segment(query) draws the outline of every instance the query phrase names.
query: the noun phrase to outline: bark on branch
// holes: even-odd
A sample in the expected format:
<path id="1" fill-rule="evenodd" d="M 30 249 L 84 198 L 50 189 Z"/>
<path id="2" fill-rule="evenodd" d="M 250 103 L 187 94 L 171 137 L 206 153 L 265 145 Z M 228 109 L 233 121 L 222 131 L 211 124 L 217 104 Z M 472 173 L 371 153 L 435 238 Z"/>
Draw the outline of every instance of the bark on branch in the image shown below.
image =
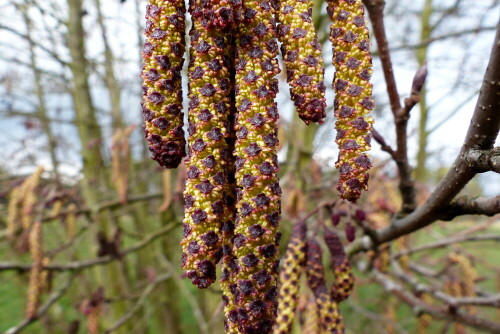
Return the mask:
<path id="1" fill-rule="evenodd" d="M 477 173 L 477 169 L 470 166 L 467 158 L 471 152 L 478 150 L 492 150 L 493 146 L 498 134 L 500 125 L 500 96 L 499 92 L 500 88 L 500 23 L 497 30 L 488 66 L 483 81 L 480 93 L 468 131 L 460 152 L 447 174 L 424 204 L 406 217 L 397 220 L 390 226 L 377 232 L 373 241 L 377 245 L 393 240 L 401 236 L 418 230 L 436 221 L 452 200 Z"/>

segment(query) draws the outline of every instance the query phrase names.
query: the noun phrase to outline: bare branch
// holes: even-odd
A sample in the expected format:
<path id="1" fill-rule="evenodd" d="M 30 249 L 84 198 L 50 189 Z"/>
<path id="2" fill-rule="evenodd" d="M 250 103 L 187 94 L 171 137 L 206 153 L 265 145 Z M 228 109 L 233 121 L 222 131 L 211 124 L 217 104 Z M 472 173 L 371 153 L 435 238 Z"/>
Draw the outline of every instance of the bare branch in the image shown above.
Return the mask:
<path id="1" fill-rule="evenodd" d="M 499 23 L 488 67 L 485 74 L 482 87 L 465 141 L 454 163 L 443 180 L 439 183 L 435 190 L 424 204 L 408 216 L 397 220 L 390 226 L 378 232 L 375 239 L 375 244 L 385 243 L 424 227 L 436 221 L 452 200 L 461 190 L 476 174 L 476 170 L 470 166 L 466 158 L 471 150 L 491 150 L 497 137 L 500 125 L 500 97 L 498 93 L 500 85 L 500 25 Z"/>
<path id="2" fill-rule="evenodd" d="M 451 244 L 467 242 L 489 241 L 500 242 L 500 235 L 477 235 L 475 236 L 466 236 L 450 238 L 446 239 L 433 243 L 410 249 L 405 249 L 394 255 L 395 258 L 412 254 L 428 250 L 446 247 Z"/>
<path id="3" fill-rule="evenodd" d="M 426 313 L 437 319 L 449 320 L 461 323 L 465 325 L 491 333 L 496 333 L 500 332 L 500 323 L 495 322 L 466 313 L 460 310 L 452 309 L 445 307 L 430 305 L 424 302 L 411 293 L 407 291 L 403 286 L 386 275 L 377 270 L 373 270 L 373 279 L 383 286 L 385 290 L 395 296 L 403 302 L 411 306 L 416 313 Z"/>
<path id="4" fill-rule="evenodd" d="M 391 109 L 396 125 L 396 135 L 397 149 L 394 155 L 398 169 L 400 178 L 399 189 L 403 199 L 402 210 L 402 214 L 407 214 L 413 211 L 416 207 L 414 182 L 411 175 L 412 169 L 409 163 L 407 152 L 407 129 L 409 117 L 409 111 L 416 102 L 414 103 L 409 100 L 404 109 L 402 108 L 394 74 L 389 48 L 384 25 L 384 12 L 385 0 L 364 0 L 364 4 L 366 5 L 370 19 L 372 23 L 374 36 L 377 42 L 381 62 L 388 93 Z"/>
<path id="5" fill-rule="evenodd" d="M 465 158 L 465 160 L 469 163 L 469 167 L 475 169 L 479 173 L 490 171 L 493 171 L 500 174 L 500 147 L 496 147 L 488 150 L 470 150 Z"/>
<path id="6" fill-rule="evenodd" d="M 117 259 L 117 257 L 107 256 L 94 259 L 82 261 L 76 261 L 58 264 L 56 262 L 43 267 L 43 269 L 54 271 L 77 271 L 89 268 L 95 266 L 109 263 Z M 164 227 L 153 234 L 152 234 L 133 246 L 124 250 L 121 254 L 123 257 L 136 252 L 147 246 L 157 239 L 170 232 L 178 226 L 177 224 L 173 223 Z M 31 269 L 31 265 L 27 264 L 7 262 L 0 262 L 0 271 L 11 270 L 24 271 L 28 271 Z"/>

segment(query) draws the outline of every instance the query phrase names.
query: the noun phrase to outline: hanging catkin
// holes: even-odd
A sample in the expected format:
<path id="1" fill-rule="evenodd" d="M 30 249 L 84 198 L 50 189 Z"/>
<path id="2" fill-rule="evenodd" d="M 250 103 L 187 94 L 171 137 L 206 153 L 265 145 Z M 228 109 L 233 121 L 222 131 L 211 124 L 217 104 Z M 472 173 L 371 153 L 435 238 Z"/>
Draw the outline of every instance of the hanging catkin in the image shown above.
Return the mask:
<path id="1" fill-rule="evenodd" d="M 333 270 L 334 270 L 334 282 L 332 286 L 331 294 L 335 301 L 340 302 L 348 298 L 354 286 L 354 277 L 352 273 L 352 269 L 341 242 L 337 234 L 325 226 L 324 235 L 325 242 L 331 254 Z"/>
<path id="2" fill-rule="evenodd" d="M 185 154 L 185 143 L 183 127 L 181 72 L 184 61 L 183 57 L 185 50 L 185 7 L 184 0 L 149 0 L 146 12 L 146 27 L 145 32 L 146 40 L 142 52 L 144 63 L 141 76 L 144 80 L 143 89 L 142 111 L 145 124 L 144 129 L 152 159 L 156 160 L 160 165 L 169 168 L 177 168 Z"/>
<path id="3" fill-rule="evenodd" d="M 307 124 L 311 122 L 317 122 L 322 123 L 326 116 L 325 107 L 326 109 L 325 97 L 324 72 L 321 47 L 316 34 L 312 20 L 312 12 L 313 0 L 288 0 L 280 2 L 280 8 L 277 12 L 277 17 L 280 24 L 278 27 L 278 39 L 282 44 L 281 49 L 286 69 L 287 76 L 287 80 L 290 86 L 291 97 L 294 102 L 295 106 L 300 118 Z"/>
<path id="4" fill-rule="evenodd" d="M 337 134 L 336 140 L 340 151 L 336 167 L 341 171 L 337 188 L 341 198 L 354 202 L 359 198 L 361 190 L 367 190 L 368 184 L 368 176 L 367 172 L 371 165 L 370 158 L 364 153 L 370 149 L 371 131 L 373 120 L 368 114 L 374 107 L 374 102 L 372 98 L 372 85 L 370 81 L 372 70 L 372 62 L 368 32 L 364 16 L 363 4 L 361 0 L 327 0 L 328 6 L 327 10 L 332 22 L 330 36 L 333 46 L 333 61 L 336 71 L 333 86 L 336 92 L 336 97 L 334 103 L 334 109 L 337 120 L 336 124 Z"/>
<path id="5" fill-rule="evenodd" d="M 278 90 L 278 82 L 274 77 L 280 71 L 276 57 L 278 48 L 271 4 L 266 1 L 244 0 L 242 10 L 242 18 L 239 25 L 236 41 L 236 99 L 237 115 L 235 120 L 236 140 L 234 153 L 235 159 L 237 195 L 235 230 L 231 257 L 228 261 L 229 273 L 234 283 L 229 287 L 228 303 L 225 309 L 228 332 L 255 333 L 270 333 L 276 318 L 277 273 L 278 260 L 277 247 L 277 231 L 280 220 L 280 189 L 277 176 L 278 168 L 276 149 L 278 142 L 276 131 L 277 109 L 274 99 Z"/>
<path id="6" fill-rule="evenodd" d="M 338 308 L 337 302 L 328 294 L 325 281 L 324 272 L 324 268 L 322 262 L 322 252 L 319 244 L 316 240 L 312 239 L 307 242 L 306 270 L 308 286 L 313 292 L 315 296 L 320 318 L 321 326 L 323 333 L 341 334 L 344 333 L 344 327 L 342 317 Z"/>
<path id="7" fill-rule="evenodd" d="M 284 334 L 289 333 L 293 324 L 297 302 L 301 276 L 305 262 L 306 230 L 306 223 L 302 221 L 294 225 L 291 237 L 287 247 L 281 267 L 280 280 L 280 285 L 278 299 L 278 314 L 276 326 L 274 330 L 274 334 Z"/>
<path id="8" fill-rule="evenodd" d="M 229 132 L 229 126 L 231 82 L 230 73 L 232 50 L 232 36 L 205 18 L 208 14 L 201 1 L 191 1 L 190 12 L 193 18 L 193 26 L 190 32 L 191 42 L 189 72 L 189 123 L 188 132 L 189 156 L 186 161 L 187 179 L 184 195 L 185 201 L 184 236 L 181 242 L 183 250 L 182 266 L 193 283 L 201 288 L 206 288 L 216 280 L 216 265 L 222 256 L 222 238 L 221 229 L 231 218 L 231 209 L 227 204 L 228 188 L 227 169 L 230 156 L 227 139 Z M 213 4 L 208 11 L 217 12 L 222 11 Z"/>

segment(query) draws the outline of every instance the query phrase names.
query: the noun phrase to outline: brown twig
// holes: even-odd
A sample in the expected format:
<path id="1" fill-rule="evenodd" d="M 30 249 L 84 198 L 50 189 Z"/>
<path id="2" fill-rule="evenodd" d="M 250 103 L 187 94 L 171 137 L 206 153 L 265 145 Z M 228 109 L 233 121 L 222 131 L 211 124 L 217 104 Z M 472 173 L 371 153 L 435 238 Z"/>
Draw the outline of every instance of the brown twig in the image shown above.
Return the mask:
<path id="1" fill-rule="evenodd" d="M 500 128 L 500 97 L 498 93 L 500 86 L 500 25 L 499 23 L 488 67 L 485 74 L 482 87 L 468 131 L 462 148 L 451 168 L 425 203 L 415 211 L 403 218 L 397 220 L 390 226 L 378 232 L 374 241 L 377 244 L 385 243 L 429 225 L 437 219 L 442 211 L 471 179 L 476 175 L 477 171 L 469 166 L 466 158 L 471 150 L 487 150 L 492 149 Z"/>
<path id="2" fill-rule="evenodd" d="M 53 271 L 78 271 L 99 265 L 107 264 L 117 259 L 117 256 L 105 256 L 94 259 L 81 261 L 76 261 L 58 264 L 57 262 L 43 267 L 43 269 Z M 122 257 L 136 252 L 147 246 L 158 238 L 170 232 L 179 225 L 175 224 L 171 224 L 161 229 L 147 237 L 132 247 L 126 249 L 121 253 Z M 32 268 L 30 264 L 15 263 L 7 262 L 0 262 L 0 271 L 12 270 L 23 271 L 28 271 Z"/>
<path id="3" fill-rule="evenodd" d="M 490 171 L 493 171 L 500 174 L 500 147 L 494 147 L 496 148 L 485 150 L 470 150 L 465 158 L 465 160 L 469 163 L 469 167 L 475 169 L 479 173 Z"/>
<path id="4" fill-rule="evenodd" d="M 394 254 L 394 258 L 396 258 L 424 251 L 429 250 L 446 247 L 451 244 L 459 243 L 468 242 L 489 241 L 500 242 L 500 235 L 478 235 L 476 236 L 466 236 L 450 238 L 446 239 L 433 243 L 410 249 L 405 249 L 401 251 L 396 254 Z"/>
<path id="5" fill-rule="evenodd" d="M 384 10 L 385 0 L 364 0 L 373 28 L 373 33 L 377 43 L 384 76 L 386 82 L 390 105 L 396 127 L 396 138 L 397 148 L 393 156 L 398 168 L 400 181 L 399 184 L 399 189 L 403 200 L 401 212 L 404 215 L 412 212 L 416 208 L 414 182 L 411 175 L 412 169 L 409 163 L 407 151 L 407 129 L 409 117 L 409 111 L 416 103 L 414 98 L 408 101 L 404 108 L 401 106 L 400 97 L 398 92 L 389 48 L 385 30 L 383 9 Z"/>
<path id="6" fill-rule="evenodd" d="M 500 323 L 495 322 L 466 313 L 460 310 L 440 306 L 430 305 L 422 301 L 410 292 L 406 290 L 403 286 L 386 275 L 375 269 L 372 273 L 372 275 L 376 282 L 383 286 L 385 290 L 395 296 L 403 302 L 411 306 L 416 313 L 426 313 L 437 319 L 449 320 L 461 323 L 465 325 L 491 333 L 500 333 Z"/>

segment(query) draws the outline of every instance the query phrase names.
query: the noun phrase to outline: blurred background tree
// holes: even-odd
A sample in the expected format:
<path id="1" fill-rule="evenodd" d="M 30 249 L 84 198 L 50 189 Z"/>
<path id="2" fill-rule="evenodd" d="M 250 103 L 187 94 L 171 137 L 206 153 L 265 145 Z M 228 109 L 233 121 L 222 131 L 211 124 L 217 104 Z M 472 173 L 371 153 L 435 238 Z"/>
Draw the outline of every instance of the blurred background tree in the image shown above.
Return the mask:
<path id="1" fill-rule="evenodd" d="M 180 274 L 180 247 L 184 169 L 162 171 L 150 158 L 141 130 L 140 107 L 140 78 L 145 2 L 138 0 L 119 1 L 45 0 L 3 0 L 0 4 L 0 157 L 0 299 L 0 330 L 9 333 L 223 333 L 223 315 L 219 286 L 198 291 Z M 459 152 L 478 96 L 497 26 L 500 4 L 496 1 L 449 0 L 393 1 L 385 1 L 367 0 L 367 6 L 373 28 L 375 114 L 378 145 L 373 144 L 374 166 L 369 190 L 356 207 L 336 201 L 334 162 L 338 153 L 334 143 L 333 90 L 327 85 L 328 118 L 324 125 L 306 127 L 294 113 L 283 72 L 280 78 L 280 158 L 283 195 L 282 252 L 286 246 L 292 223 L 307 216 L 312 227 L 329 214 L 342 221 L 337 230 L 357 225 L 357 240 L 347 248 L 355 271 L 356 287 L 350 299 L 341 306 L 348 333 L 471 333 L 498 330 L 500 299 L 500 252 L 491 245 L 500 241 L 498 151 L 488 152 L 486 168 L 473 170 L 468 180 L 458 180 L 449 194 L 435 194 L 457 166 L 453 161 Z M 323 46 L 327 83 L 334 79 L 325 2 L 317 0 L 313 12 L 318 33 Z M 414 72 L 426 65 L 428 72 L 426 83 L 419 92 L 411 91 Z M 306 295 L 298 311 L 305 316 L 308 310 Z M 417 207 L 435 211 L 432 217 L 419 214 Z M 304 318 L 299 317 L 293 331 L 300 333 Z M 449 203 L 469 180 L 459 199 Z M 489 124 L 498 131 L 498 116 Z M 442 200 L 438 209 L 426 204 Z M 497 96 L 493 106 L 499 111 Z"/>

